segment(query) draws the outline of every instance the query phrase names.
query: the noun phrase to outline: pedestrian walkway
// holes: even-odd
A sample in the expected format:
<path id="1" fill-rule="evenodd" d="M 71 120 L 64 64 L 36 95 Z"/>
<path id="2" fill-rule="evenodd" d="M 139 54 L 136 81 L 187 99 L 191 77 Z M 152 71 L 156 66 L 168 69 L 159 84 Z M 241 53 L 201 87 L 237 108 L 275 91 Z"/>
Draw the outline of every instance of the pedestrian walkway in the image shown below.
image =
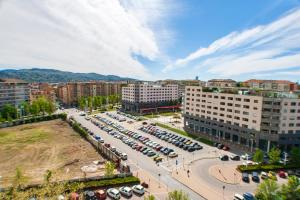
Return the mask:
<path id="1" fill-rule="evenodd" d="M 214 200 L 223 199 L 222 192 L 213 190 L 213 189 L 203 182 L 197 178 L 194 178 L 191 171 L 190 173 L 188 170 L 183 170 L 185 169 L 181 168 L 176 171 L 175 169 L 172 173 L 172 177 L 174 178 L 183 184 L 188 187 L 192 190 L 197 193 L 201 196 L 205 198 L 211 200 L 209 199 Z"/>
<path id="2" fill-rule="evenodd" d="M 224 183 L 231 184 L 238 184 L 241 182 L 242 176 L 241 178 L 241 173 L 236 170 L 236 164 L 228 165 L 228 164 L 226 165 L 215 165 L 210 167 L 209 170 L 209 174 L 214 177 L 220 181 Z"/>
<path id="3" fill-rule="evenodd" d="M 154 195 L 157 198 L 155 199 L 159 199 L 163 200 L 166 198 L 169 191 L 169 188 L 159 180 L 159 177 L 154 177 L 146 171 L 141 169 L 137 170 L 138 171 L 133 172 L 133 175 L 138 177 L 141 181 L 141 183 L 145 182 L 146 183 L 150 186 L 146 190 L 146 196 L 150 194 Z"/>

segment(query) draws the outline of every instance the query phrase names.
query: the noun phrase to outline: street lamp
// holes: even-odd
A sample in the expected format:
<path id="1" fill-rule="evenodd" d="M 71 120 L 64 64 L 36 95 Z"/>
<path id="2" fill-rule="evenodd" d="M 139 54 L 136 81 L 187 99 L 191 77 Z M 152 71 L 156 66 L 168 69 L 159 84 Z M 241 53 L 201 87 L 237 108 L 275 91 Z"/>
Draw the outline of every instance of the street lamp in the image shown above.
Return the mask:
<path id="1" fill-rule="evenodd" d="M 160 173 L 158 174 L 159 180 L 159 189 L 160 187 L 160 178 L 161 174 Z"/>
<path id="2" fill-rule="evenodd" d="M 224 196 L 225 186 L 224 184 L 222 188 L 223 190 L 223 198 L 224 200 Z"/>

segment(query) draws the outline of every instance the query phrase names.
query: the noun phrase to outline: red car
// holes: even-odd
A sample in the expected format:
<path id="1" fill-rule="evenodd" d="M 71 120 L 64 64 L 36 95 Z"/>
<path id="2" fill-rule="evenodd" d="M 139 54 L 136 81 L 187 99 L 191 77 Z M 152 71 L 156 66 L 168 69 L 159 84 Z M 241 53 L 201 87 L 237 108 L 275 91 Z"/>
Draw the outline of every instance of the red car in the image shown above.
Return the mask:
<path id="1" fill-rule="evenodd" d="M 286 178 L 287 176 L 285 172 L 283 171 L 279 171 L 278 174 L 279 177 L 282 178 Z"/>
<path id="2" fill-rule="evenodd" d="M 163 147 L 161 146 L 159 146 L 155 148 L 156 150 L 157 151 L 161 151 L 159 150 Z"/>
<path id="3" fill-rule="evenodd" d="M 224 146 L 223 149 L 224 151 L 228 151 L 230 148 L 228 146 Z"/>
<path id="4" fill-rule="evenodd" d="M 108 148 L 110 147 L 110 144 L 109 143 L 105 143 L 104 146 Z"/>
<path id="5" fill-rule="evenodd" d="M 144 146 L 139 146 L 135 148 L 137 149 L 135 150 L 140 151 L 140 149 Z"/>

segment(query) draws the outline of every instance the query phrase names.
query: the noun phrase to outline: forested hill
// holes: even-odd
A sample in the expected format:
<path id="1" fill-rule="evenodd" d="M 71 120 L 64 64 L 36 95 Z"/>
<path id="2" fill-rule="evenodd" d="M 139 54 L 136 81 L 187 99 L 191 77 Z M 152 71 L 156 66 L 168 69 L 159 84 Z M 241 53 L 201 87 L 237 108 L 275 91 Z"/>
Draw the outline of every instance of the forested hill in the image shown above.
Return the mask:
<path id="1" fill-rule="evenodd" d="M 33 69 L 26 69 L 14 70 L 10 69 L 4 70 L 0 70 L 0 78 L 14 78 L 23 80 L 29 82 L 49 82 L 53 83 L 60 82 L 81 81 L 90 81 L 95 80 L 112 81 L 133 80 L 135 80 L 134 79 L 112 75 L 103 75 L 95 73 L 76 73 L 70 72 L 51 69 L 50 69 L 31 68 Z"/>

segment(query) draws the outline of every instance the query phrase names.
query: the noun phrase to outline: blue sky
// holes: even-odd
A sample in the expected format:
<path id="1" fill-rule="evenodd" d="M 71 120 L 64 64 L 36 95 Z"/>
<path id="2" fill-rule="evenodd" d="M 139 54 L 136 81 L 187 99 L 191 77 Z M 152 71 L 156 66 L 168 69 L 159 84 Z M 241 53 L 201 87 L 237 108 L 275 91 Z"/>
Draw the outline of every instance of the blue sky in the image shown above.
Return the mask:
<path id="1" fill-rule="evenodd" d="M 0 49 L 0 69 L 15 69 L 36 67 L 56 69 L 77 72 L 94 72 L 104 74 L 112 74 L 150 80 L 164 79 L 168 78 L 177 79 L 193 79 L 197 75 L 202 80 L 207 80 L 213 78 L 232 78 L 238 80 L 243 80 L 251 78 L 268 79 L 289 79 L 295 81 L 300 80 L 300 0 L 187 0 L 183 1 L 175 0 L 91 0 L 87 1 L 79 0 L 47 0 L 43 1 L 35 0 L 22 1 L 18 0 L 11 0 L 0 3 L 0 42 L 3 48 Z"/>

